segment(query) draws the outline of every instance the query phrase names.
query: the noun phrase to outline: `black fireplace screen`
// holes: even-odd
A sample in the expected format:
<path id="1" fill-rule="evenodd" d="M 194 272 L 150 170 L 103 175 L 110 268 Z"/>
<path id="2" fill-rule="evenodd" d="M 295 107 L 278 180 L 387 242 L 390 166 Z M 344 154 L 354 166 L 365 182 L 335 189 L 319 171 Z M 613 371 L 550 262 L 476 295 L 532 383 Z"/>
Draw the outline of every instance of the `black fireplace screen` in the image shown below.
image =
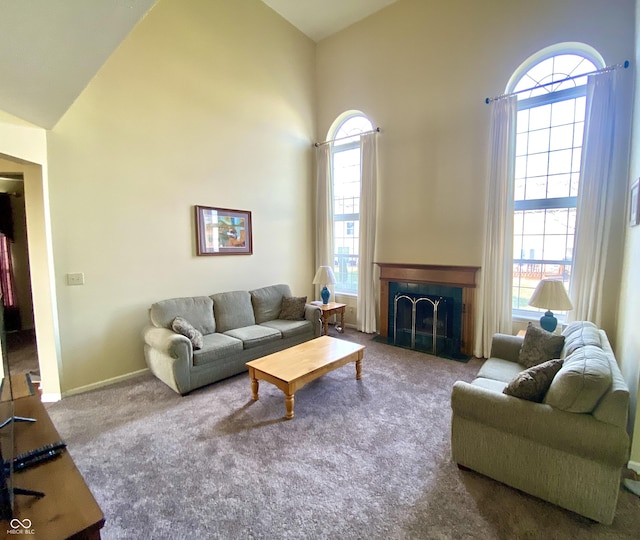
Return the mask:
<path id="1" fill-rule="evenodd" d="M 455 336 L 453 329 L 453 311 L 454 303 L 453 298 L 441 296 L 401 293 L 394 295 L 392 334 L 393 344 L 441 356 L 458 356 L 460 352 L 460 336 Z"/>

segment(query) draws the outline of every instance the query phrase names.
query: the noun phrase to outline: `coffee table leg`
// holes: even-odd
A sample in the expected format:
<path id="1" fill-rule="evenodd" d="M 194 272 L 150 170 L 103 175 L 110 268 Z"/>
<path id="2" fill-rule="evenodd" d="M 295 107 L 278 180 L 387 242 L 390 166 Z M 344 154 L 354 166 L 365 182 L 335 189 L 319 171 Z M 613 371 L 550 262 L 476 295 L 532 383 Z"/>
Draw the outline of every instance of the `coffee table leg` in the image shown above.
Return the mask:
<path id="1" fill-rule="evenodd" d="M 259 398 L 258 392 L 259 390 L 259 383 L 255 376 L 254 368 L 250 368 L 249 374 L 251 379 L 252 399 L 256 402 Z"/>
<path id="2" fill-rule="evenodd" d="M 355 363 L 356 367 L 356 380 L 360 380 L 361 379 L 362 363 L 362 359 L 361 357 L 357 359 Z"/>
<path id="3" fill-rule="evenodd" d="M 345 308 L 342 308 L 340 312 L 341 316 L 340 329 L 340 333 L 344 333 L 344 322 Z"/>
<path id="4" fill-rule="evenodd" d="M 294 416 L 294 394 L 285 394 L 286 417 L 286 419 L 292 419 Z"/>

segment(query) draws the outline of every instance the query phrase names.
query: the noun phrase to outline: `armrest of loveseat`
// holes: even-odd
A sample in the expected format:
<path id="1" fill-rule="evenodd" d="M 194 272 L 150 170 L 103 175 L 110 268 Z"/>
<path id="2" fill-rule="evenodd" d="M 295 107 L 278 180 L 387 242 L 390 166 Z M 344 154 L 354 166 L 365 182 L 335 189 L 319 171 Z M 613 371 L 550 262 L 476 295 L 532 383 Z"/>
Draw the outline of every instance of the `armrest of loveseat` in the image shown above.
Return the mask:
<path id="1" fill-rule="evenodd" d="M 313 331 L 314 337 L 319 337 L 322 332 L 322 312 L 321 308 L 315 305 L 309 304 L 305 304 L 305 319 L 311 321 L 313 325 Z"/>
<path id="2" fill-rule="evenodd" d="M 624 429 L 598 421 L 591 414 L 579 414 L 566 412 L 541 403 L 537 403 L 506 395 L 486 388 L 461 381 L 456 381 L 453 387 L 451 399 L 453 414 L 464 418 L 537 443 L 618 467 L 624 465 L 628 461 L 629 445 L 629 437 Z"/>
<path id="3" fill-rule="evenodd" d="M 178 359 L 182 358 L 187 360 L 191 360 L 193 353 L 192 343 L 188 338 L 169 329 L 148 325 L 143 329 L 143 336 L 145 344 L 173 358 Z"/>
<path id="4" fill-rule="evenodd" d="M 523 337 L 510 335 L 509 334 L 495 333 L 492 339 L 491 354 L 491 358 L 499 358 L 517 363 L 519 359 L 519 355 L 524 339 Z"/>

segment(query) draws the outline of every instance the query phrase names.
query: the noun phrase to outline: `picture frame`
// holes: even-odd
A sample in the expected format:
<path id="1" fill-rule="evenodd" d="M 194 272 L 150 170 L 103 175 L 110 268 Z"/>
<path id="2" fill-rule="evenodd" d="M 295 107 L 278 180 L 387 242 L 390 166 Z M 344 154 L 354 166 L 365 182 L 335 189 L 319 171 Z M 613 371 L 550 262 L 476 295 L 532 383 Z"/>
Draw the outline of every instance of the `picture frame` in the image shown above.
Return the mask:
<path id="1" fill-rule="evenodd" d="M 630 191 L 630 226 L 635 226 L 640 224 L 640 177 L 632 185 Z"/>
<path id="2" fill-rule="evenodd" d="M 195 205 L 197 255 L 201 256 L 216 255 L 249 255 L 253 254 L 252 229 L 252 215 L 250 211 Z"/>

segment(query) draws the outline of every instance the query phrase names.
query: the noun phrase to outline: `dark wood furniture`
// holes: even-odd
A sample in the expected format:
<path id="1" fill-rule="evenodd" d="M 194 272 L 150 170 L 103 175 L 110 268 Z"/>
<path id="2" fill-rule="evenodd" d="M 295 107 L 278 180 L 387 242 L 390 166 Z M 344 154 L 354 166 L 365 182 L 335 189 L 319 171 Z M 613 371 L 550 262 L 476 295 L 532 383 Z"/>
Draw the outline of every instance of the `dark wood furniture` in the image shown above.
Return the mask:
<path id="1" fill-rule="evenodd" d="M 100 530 L 105 522 L 103 514 L 82 476 L 76 467 L 71 456 L 72 449 L 67 449 L 59 457 L 24 471 L 14 474 L 13 487 L 43 492 L 45 496 L 41 498 L 19 495 L 15 496 L 14 517 L 19 521 L 0 522 L 0 538 L 14 538 L 16 534 L 25 534 L 29 530 L 29 538 L 52 540 L 100 540 Z M 35 418 L 35 423 L 14 422 L 14 440 L 16 455 L 61 439 L 38 395 L 17 398 L 14 393 L 14 415 Z M 28 529 L 23 527 L 28 524 Z"/>

